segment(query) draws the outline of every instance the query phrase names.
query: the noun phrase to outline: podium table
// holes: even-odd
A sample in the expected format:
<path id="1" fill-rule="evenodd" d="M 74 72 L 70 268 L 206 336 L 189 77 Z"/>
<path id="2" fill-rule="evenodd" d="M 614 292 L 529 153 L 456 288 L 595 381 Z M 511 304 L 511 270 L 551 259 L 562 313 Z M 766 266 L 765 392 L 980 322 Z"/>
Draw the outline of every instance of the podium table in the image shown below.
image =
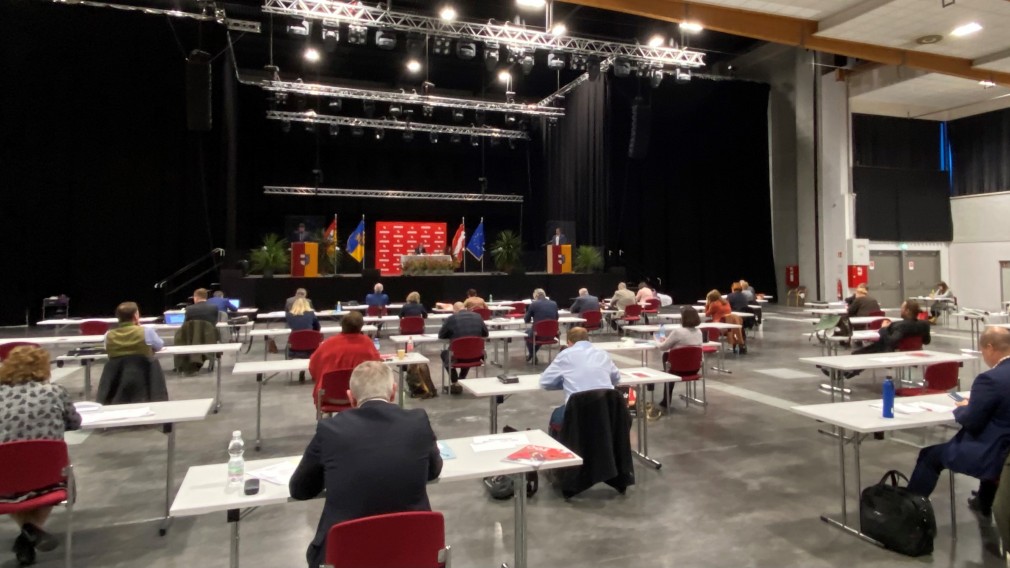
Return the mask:
<path id="1" fill-rule="evenodd" d="M 312 242 L 296 242 L 291 244 L 290 271 L 291 276 L 296 277 L 318 277 L 318 243 Z"/>
<path id="2" fill-rule="evenodd" d="M 547 270 L 548 274 L 564 274 L 572 272 L 572 256 L 571 245 L 547 245 Z"/>

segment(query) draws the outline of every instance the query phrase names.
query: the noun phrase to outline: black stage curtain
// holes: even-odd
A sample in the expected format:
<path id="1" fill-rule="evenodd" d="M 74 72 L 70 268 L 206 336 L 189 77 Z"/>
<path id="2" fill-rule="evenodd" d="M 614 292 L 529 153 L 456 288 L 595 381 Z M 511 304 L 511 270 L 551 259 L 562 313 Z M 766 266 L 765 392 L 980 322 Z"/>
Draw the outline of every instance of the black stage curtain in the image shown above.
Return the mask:
<path id="1" fill-rule="evenodd" d="M 940 122 L 932 121 L 860 114 L 853 114 L 852 119 L 854 166 L 913 169 L 934 171 L 940 169 Z"/>
<path id="2" fill-rule="evenodd" d="M 612 201 L 608 207 L 608 240 L 616 251 L 622 251 L 630 279 L 649 278 L 671 293 L 677 303 L 692 303 L 714 287 L 725 292 L 732 281 L 745 278 L 759 291 L 776 289 L 771 230 L 767 111 L 769 86 L 750 82 L 694 80 L 684 85 L 667 79 L 655 90 L 630 79 L 612 79 L 609 110 Z M 640 93 L 651 106 L 651 144 L 644 160 L 630 160 L 628 154 L 632 101 Z"/>
<path id="3" fill-rule="evenodd" d="M 966 195 L 1010 190 L 1010 108 L 980 115 L 959 119 L 948 123 L 948 132 L 952 154 L 953 176 L 953 191 L 955 195 Z"/>
<path id="4" fill-rule="evenodd" d="M 952 223 L 947 172 L 886 168 L 853 167 L 853 187 L 856 194 L 856 237 L 886 241 L 952 241 Z"/>

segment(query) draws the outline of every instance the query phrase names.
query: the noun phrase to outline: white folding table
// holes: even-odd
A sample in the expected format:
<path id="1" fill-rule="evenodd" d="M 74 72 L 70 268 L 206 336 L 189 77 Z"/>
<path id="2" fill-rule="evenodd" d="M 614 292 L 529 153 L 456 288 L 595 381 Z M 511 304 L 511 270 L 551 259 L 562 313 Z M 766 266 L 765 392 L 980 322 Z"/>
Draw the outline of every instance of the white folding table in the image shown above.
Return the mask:
<path id="1" fill-rule="evenodd" d="M 242 517 L 259 507 L 286 503 L 291 501 L 288 484 L 279 485 L 266 481 L 260 482 L 260 491 L 255 495 L 245 495 L 241 487 L 228 489 L 227 484 L 227 463 L 190 467 L 171 507 L 171 515 L 177 517 L 194 516 L 227 511 L 227 521 L 231 526 L 229 553 L 229 568 L 239 568 L 239 524 Z M 526 521 L 526 474 L 533 471 L 543 471 L 582 465 L 582 458 L 574 454 L 572 458 L 543 462 L 537 465 L 502 461 L 525 443 L 509 448 L 478 452 L 473 449 L 474 437 L 440 440 L 440 444 L 449 448 L 456 457 L 444 460 L 441 475 L 431 483 L 442 483 L 467 480 L 478 480 L 488 476 L 507 475 L 511 477 L 514 485 L 514 568 L 527 568 Z M 564 451 L 570 451 L 540 429 L 515 433 L 499 434 L 495 438 L 515 440 L 518 433 L 532 444 Z M 246 472 L 287 462 L 299 462 L 301 455 L 280 458 L 246 461 Z M 395 535 L 397 539 L 406 535 Z"/>
<path id="2" fill-rule="evenodd" d="M 506 374 L 509 370 L 509 345 L 513 339 L 526 339 L 525 332 L 514 330 L 490 330 L 488 337 L 484 338 L 487 342 L 495 342 L 495 359 L 492 364 L 500 365 Z M 442 341 L 448 343 L 449 340 L 443 340 L 439 338 L 437 334 L 429 334 L 396 335 L 391 336 L 390 339 L 395 344 L 402 344 L 405 346 L 411 340 L 415 345 Z M 503 343 L 503 361 L 499 364 L 497 360 L 497 342 Z"/>
<path id="3" fill-rule="evenodd" d="M 62 328 L 70 326 L 79 326 L 82 322 L 89 321 L 98 321 L 112 325 L 119 324 L 118 318 L 111 317 L 99 318 L 70 318 L 50 319 L 38 321 L 35 325 L 42 326 L 53 326 L 54 330 L 54 335 L 58 334 Z M 149 323 L 153 323 L 157 321 L 158 317 L 150 316 L 140 318 L 140 323 L 144 324 Z"/>
<path id="4" fill-rule="evenodd" d="M 287 337 L 294 331 L 289 328 L 267 328 L 263 329 L 254 329 L 248 333 L 251 342 L 255 337 L 262 337 L 264 341 L 264 360 L 267 360 L 269 352 L 268 346 L 269 340 L 273 338 Z M 339 326 L 322 326 L 319 331 L 325 336 L 340 333 L 343 329 Z M 362 333 L 368 333 L 377 330 L 376 326 L 370 325 L 364 325 L 361 330 Z"/>
<path id="5" fill-rule="evenodd" d="M 959 353 L 957 354 L 934 351 L 921 350 L 886 353 L 870 353 L 855 355 L 847 355 L 799 358 L 799 361 L 828 369 L 829 373 L 832 402 L 835 402 L 835 391 L 839 392 L 842 401 L 845 394 L 843 372 L 869 369 L 892 368 L 908 368 L 946 362 L 963 362 L 973 360 L 973 357 Z"/>

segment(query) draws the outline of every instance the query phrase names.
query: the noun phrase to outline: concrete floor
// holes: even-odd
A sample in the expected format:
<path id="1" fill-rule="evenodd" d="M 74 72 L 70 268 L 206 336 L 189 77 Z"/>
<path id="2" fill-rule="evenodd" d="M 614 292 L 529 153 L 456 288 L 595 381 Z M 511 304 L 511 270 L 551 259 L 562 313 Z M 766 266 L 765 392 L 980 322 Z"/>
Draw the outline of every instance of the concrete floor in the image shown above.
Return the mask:
<path id="1" fill-rule="evenodd" d="M 804 567 L 1003 566 L 1003 562 L 982 550 L 993 529 L 973 516 L 964 502 L 976 481 L 957 476 L 958 540 L 951 540 L 946 476 L 933 499 L 939 532 L 932 557 L 913 559 L 881 549 L 820 522 L 819 514 L 840 512 L 837 443 L 817 432 L 817 423 L 789 412 L 791 405 L 828 402 L 830 397 L 817 387 L 825 378 L 796 358 L 819 355 L 819 348 L 800 335 L 811 328 L 797 309 L 767 309 L 763 331 L 751 333 L 749 354 L 726 357 L 732 374 L 709 377 L 707 410 L 681 407 L 649 425 L 650 453 L 664 463 L 659 471 L 636 464 L 637 483 L 624 497 L 602 484 L 567 502 L 545 484 L 528 505 L 528 562 L 531 567 L 576 566 Z M 175 520 L 167 537 L 158 537 L 156 519 L 161 511 L 164 488 L 165 437 L 155 429 L 130 429 L 91 433 L 70 448 L 80 486 L 75 518 L 74 558 L 77 567 L 227 567 L 229 531 L 224 513 Z M 254 436 L 256 384 L 252 377 L 233 377 L 224 373 L 222 411 L 204 421 L 177 427 L 177 484 L 189 466 L 227 461 L 226 445 L 233 429 L 246 433 L 248 459 L 300 454 L 315 430 L 310 386 L 277 377 L 264 389 L 264 450 L 255 453 L 248 442 Z M 430 485 L 431 506 L 444 513 L 455 566 L 493 568 L 512 561 L 513 511 L 511 502 L 490 500 L 479 481 Z M 246 568 L 301 567 L 322 506 L 321 500 L 270 507 L 253 512 L 242 521 L 241 559 Z M 443 395 L 431 400 L 407 402 L 426 409 L 439 438 L 486 434 L 488 426 L 487 399 Z M 888 469 L 911 472 L 918 449 L 891 439 L 863 442 L 863 486 L 874 482 Z M 501 406 L 498 424 L 545 429 L 549 411 L 563 400 L 561 392 L 514 396 Z M 213 375 L 184 378 L 169 374 L 169 391 L 173 400 L 213 396 Z M 967 332 L 936 327 L 932 350 L 955 351 L 970 345 Z M 856 400 L 879 397 L 879 380 L 869 373 L 849 382 Z M 39 555 L 38 567 L 61 566 L 63 548 Z M 14 523 L 3 521 L 0 543 L 8 551 L 15 537 Z M 980 363 L 971 363 L 962 370 L 962 388 L 968 389 Z M 952 431 L 939 428 L 926 432 L 932 444 L 950 438 Z M 83 372 L 63 381 L 73 394 L 81 391 Z M 57 510 L 48 527 L 56 533 L 65 528 L 65 515 Z M 0 554 L 0 568 L 16 566 L 12 553 Z M 512 366 L 531 372 L 514 349 Z M 635 359 L 616 356 L 617 366 L 638 366 Z M 259 343 L 242 360 L 263 357 Z M 850 520 L 859 513 L 850 489 Z M 921 431 L 901 435 L 921 443 Z M 22 330 L 6 330 L 5 336 L 26 335 Z M 383 340 L 383 352 L 394 349 L 388 340 Z M 435 346 L 425 346 L 433 361 Z M 432 376 L 438 384 L 438 368 L 433 366 Z"/>

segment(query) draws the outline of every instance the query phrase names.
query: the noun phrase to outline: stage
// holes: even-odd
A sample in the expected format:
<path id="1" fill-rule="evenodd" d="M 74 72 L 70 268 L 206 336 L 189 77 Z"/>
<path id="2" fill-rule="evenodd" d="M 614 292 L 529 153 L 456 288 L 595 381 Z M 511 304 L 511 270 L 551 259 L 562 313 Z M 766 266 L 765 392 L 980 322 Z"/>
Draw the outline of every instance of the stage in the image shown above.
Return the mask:
<path id="1" fill-rule="evenodd" d="M 468 289 L 473 287 L 486 301 L 491 294 L 496 299 L 521 299 L 530 298 L 534 289 L 540 287 L 562 307 L 567 307 L 582 287 L 587 287 L 592 295 L 610 298 L 623 276 L 619 273 L 577 273 L 558 275 L 536 272 L 519 275 L 509 275 L 499 272 L 455 273 L 451 275 L 366 277 L 359 274 L 328 276 L 309 278 L 282 275 L 266 278 L 259 276 L 243 276 L 239 270 L 223 270 L 221 274 L 221 287 L 227 297 L 240 298 L 242 306 L 255 306 L 264 311 L 283 310 L 286 299 L 292 296 L 297 288 L 305 288 L 316 309 L 330 309 L 340 302 L 356 301 L 361 304 L 376 282 L 381 282 L 392 302 L 403 302 L 409 292 L 416 291 L 421 295 L 421 303 L 430 308 L 437 302 L 462 301 Z"/>

